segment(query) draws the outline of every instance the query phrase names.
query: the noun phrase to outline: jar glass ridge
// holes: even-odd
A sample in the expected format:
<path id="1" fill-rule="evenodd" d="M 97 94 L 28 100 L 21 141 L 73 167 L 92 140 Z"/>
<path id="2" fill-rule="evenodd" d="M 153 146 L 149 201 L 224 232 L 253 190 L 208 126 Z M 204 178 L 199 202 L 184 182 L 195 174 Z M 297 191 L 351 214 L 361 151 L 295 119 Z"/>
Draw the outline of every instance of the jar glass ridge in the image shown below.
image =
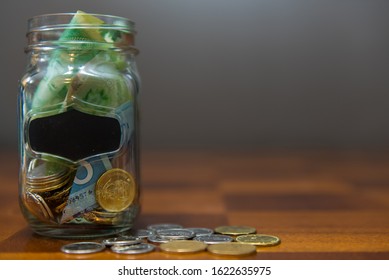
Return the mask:
<path id="1" fill-rule="evenodd" d="M 48 236 L 70 238 L 84 238 L 111 235 L 131 229 L 140 208 L 139 197 L 140 189 L 139 151 L 139 114 L 138 97 L 140 80 L 135 61 L 137 51 L 134 45 L 135 30 L 133 22 L 124 18 L 108 15 L 88 14 L 80 11 L 76 13 L 42 15 L 29 19 L 27 37 L 28 45 L 25 50 L 28 56 L 26 71 L 20 82 L 18 101 L 20 167 L 19 172 L 19 201 L 22 212 L 32 229 L 37 233 Z"/>

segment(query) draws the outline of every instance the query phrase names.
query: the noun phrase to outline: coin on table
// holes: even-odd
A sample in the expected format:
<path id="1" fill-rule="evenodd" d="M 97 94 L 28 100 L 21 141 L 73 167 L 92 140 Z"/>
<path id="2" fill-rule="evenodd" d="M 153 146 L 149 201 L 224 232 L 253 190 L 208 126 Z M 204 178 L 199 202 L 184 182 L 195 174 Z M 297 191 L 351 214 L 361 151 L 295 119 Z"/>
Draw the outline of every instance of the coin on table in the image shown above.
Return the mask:
<path id="1" fill-rule="evenodd" d="M 174 240 L 179 239 L 189 239 L 195 236 L 194 232 L 186 229 L 164 229 L 162 230 L 158 230 L 157 233 L 158 236 L 164 239 Z"/>
<path id="2" fill-rule="evenodd" d="M 244 255 L 251 254 L 255 252 L 256 252 L 256 247 L 252 245 L 233 242 L 229 243 L 213 244 L 207 247 L 207 250 L 212 253 L 222 255 Z"/>
<path id="3" fill-rule="evenodd" d="M 160 245 L 160 248 L 162 251 L 176 253 L 191 253 L 203 251 L 207 248 L 207 244 L 204 243 L 204 242 L 192 240 L 174 240 Z"/>
<path id="4" fill-rule="evenodd" d="M 67 244 L 61 247 L 61 251 L 65 253 L 74 254 L 83 254 L 94 253 L 99 252 L 105 249 L 105 247 L 103 244 L 95 242 L 75 242 L 77 243 L 73 243 Z"/>
<path id="5" fill-rule="evenodd" d="M 195 228 L 184 228 L 191 231 L 195 233 L 195 236 L 209 235 L 214 233 L 215 232 L 211 229 L 207 228 L 193 227 Z"/>
<path id="6" fill-rule="evenodd" d="M 272 246 L 277 245 L 282 241 L 276 236 L 261 234 L 250 234 L 248 235 L 242 235 L 237 237 L 236 240 L 237 242 L 254 245 L 259 246 Z"/>
<path id="7" fill-rule="evenodd" d="M 121 254 L 136 254 L 147 253 L 152 251 L 155 250 L 155 246 L 151 244 L 145 243 L 138 243 L 140 244 L 131 245 L 127 245 L 123 246 L 119 245 L 115 245 L 111 247 L 111 251 Z"/>
<path id="8" fill-rule="evenodd" d="M 163 238 L 155 234 L 153 234 L 149 236 L 148 235 L 147 239 L 149 242 L 156 243 L 166 243 L 170 241 L 170 239 Z"/>
<path id="9" fill-rule="evenodd" d="M 256 229 L 252 227 L 246 226 L 220 226 L 216 228 L 215 227 L 215 232 L 222 234 L 232 235 L 236 235 L 251 234 L 256 233 Z"/>
<path id="10" fill-rule="evenodd" d="M 131 174 L 124 170 L 119 168 L 115 168 L 107 171 L 100 176 L 96 184 L 95 189 L 96 200 L 101 207 L 105 210 L 111 212 L 118 212 L 123 210 L 130 206 L 135 198 L 136 194 L 136 185 L 134 179 Z"/>
<path id="11" fill-rule="evenodd" d="M 149 230 L 156 231 L 164 229 L 176 229 L 183 228 L 183 226 L 178 224 L 168 223 L 162 223 L 158 224 L 153 224 L 148 226 L 147 229 Z"/>
<path id="12" fill-rule="evenodd" d="M 142 242 L 141 238 L 136 237 L 132 236 L 120 236 L 118 237 L 114 237 L 105 239 L 101 242 L 106 246 L 123 245 L 131 245 L 138 244 Z"/>
<path id="13" fill-rule="evenodd" d="M 152 235 L 153 235 L 153 231 L 144 229 L 138 229 L 133 232 L 133 235 L 140 238 L 147 238 Z"/>
<path id="14" fill-rule="evenodd" d="M 233 240 L 233 238 L 229 236 L 225 235 L 217 234 L 213 234 L 209 235 L 197 236 L 193 239 L 195 240 L 203 242 L 207 244 L 216 244 L 221 243 L 232 242 Z"/>

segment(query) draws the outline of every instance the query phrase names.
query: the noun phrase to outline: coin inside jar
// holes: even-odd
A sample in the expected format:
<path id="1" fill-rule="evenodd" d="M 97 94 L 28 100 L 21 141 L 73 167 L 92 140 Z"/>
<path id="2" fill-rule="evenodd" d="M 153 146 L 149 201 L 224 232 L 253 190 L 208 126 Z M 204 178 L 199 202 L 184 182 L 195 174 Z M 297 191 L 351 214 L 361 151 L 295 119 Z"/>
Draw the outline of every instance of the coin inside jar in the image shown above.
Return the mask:
<path id="1" fill-rule="evenodd" d="M 51 162 L 44 159 L 35 159 L 30 162 L 25 179 L 25 187 L 24 204 L 29 211 L 38 219 L 44 222 L 57 223 L 61 217 L 63 209 L 65 208 L 70 193 L 72 180 L 74 176 L 74 169 L 68 166 L 58 162 Z"/>
<path id="2" fill-rule="evenodd" d="M 44 200 L 40 195 L 32 193 L 33 192 L 26 192 L 24 200 L 24 204 L 35 217 L 43 221 L 54 221 L 54 217 L 52 212 Z"/>
<path id="3" fill-rule="evenodd" d="M 105 210 L 109 212 L 118 212 L 122 211 L 131 205 L 136 195 L 136 187 L 134 179 L 127 171 L 118 168 L 114 168 L 107 171 L 101 175 L 96 184 L 95 190 L 96 200 L 101 207 Z"/>

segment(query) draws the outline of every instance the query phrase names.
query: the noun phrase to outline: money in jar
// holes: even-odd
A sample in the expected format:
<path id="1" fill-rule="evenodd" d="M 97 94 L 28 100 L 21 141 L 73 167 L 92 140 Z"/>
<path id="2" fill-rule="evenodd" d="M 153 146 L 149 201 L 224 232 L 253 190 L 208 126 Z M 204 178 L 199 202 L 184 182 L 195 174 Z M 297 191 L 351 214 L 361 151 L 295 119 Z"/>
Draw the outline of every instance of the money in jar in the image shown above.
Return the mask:
<path id="1" fill-rule="evenodd" d="M 113 235 L 131 229 L 140 207 L 139 193 L 139 109 L 138 105 L 140 80 L 135 61 L 137 50 L 134 46 L 135 24 L 131 20 L 121 17 L 106 15 L 91 14 L 81 11 L 73 13 L 39 15 L 28 20 L 26 55 L 29 57 L 25 73 L 21 78 L 18 97 L 19 147 L 20 166 L 19 171 L 19 200 L 22 213 L 32 229 L 36 233 L 47 236 L 69 238 L 89 238 Z"/>

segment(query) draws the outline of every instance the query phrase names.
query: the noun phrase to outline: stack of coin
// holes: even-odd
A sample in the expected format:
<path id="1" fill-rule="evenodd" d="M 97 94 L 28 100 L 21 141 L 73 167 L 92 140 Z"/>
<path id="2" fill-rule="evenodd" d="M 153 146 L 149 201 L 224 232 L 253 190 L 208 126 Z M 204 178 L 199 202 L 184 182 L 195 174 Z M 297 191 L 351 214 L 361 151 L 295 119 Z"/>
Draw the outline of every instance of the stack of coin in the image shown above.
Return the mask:
<path id="1" fill-rule="evenodd" d="M 47 222 L 57 222 L 62 212 L 66 205 L 69 196 L 74 174 L 73 170 L 62 165 L 47 162 L 40 160 L 33 160 L 29 166 L 26 176 L 26 181 L 24 197 L 24 204 L 37 219 Z"/>

